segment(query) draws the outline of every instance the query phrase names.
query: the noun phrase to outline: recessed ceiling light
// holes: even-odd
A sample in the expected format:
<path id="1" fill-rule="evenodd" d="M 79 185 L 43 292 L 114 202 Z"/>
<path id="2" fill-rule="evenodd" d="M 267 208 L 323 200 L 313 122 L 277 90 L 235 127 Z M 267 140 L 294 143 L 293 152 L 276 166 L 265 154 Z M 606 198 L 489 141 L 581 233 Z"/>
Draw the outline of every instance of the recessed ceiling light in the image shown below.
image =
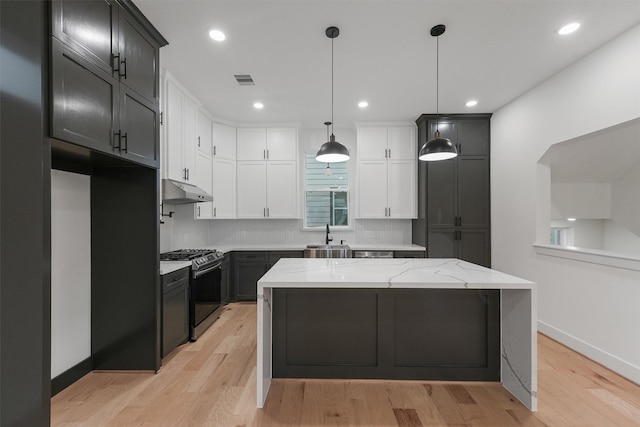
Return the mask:
<path id="1" fill-rule="evenodd" d="M 224 41 L 226 38 L 225 34 L 222 31 L 214 29 L 209 32 L 209 35 L 213 40 L 218 41 Z"/>
<path id="2" fill-rule="evenodd" d="M 470 100 L 465 103 L 465 105 L 468 107 L 473 107 L 477 105 L 478 101 L 476 100 Z"/>
<path id="3" fill-rule="evenodd" d="M 358 107 L 360 108 L 364 108 L 368 107 L 368 102 L 366 101 L 361 101 L 358 103 Z"/>
<path id="4" fill-rule="evenodd" d="M 576 218 L 574 218 L 570 217 L 572 218 L 567 218 L 567 221 L 572 221 L 570 222 L 576 221 Z"/>
<path id="5" fill-rule="evenodd" d="M 580 23 L 576 22 L 565 25 L 558 32 L 559 35 L 567 35 L 574 32 L 575 31 L 580 27 Z"/>
<path id="6" fill-rule="evenodd" d="M 262 109 L 264 106 L 264 104 L 260 102 L 255 102 L 253 105 L 255 109 Z"/>

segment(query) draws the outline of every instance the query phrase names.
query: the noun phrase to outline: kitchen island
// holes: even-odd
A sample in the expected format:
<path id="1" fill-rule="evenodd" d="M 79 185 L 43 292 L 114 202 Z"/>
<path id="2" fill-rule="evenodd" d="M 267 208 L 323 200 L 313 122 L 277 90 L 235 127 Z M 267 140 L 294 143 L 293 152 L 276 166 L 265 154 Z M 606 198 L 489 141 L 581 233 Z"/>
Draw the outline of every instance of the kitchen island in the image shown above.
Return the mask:
<path id="1" fill-rule="evenodd" d="M 537 410 L 536 284 L 532 282 L 456 259 L 282 259 L 258 281 L 257 368 L 257 407 L 263 406 L 273 377 L 305 377 L 344 378 L 382 378 L 457 380 L 466 379 L 487 380 L 495 370 L 495 379 L 531 410 Z M 465 366 L 469 355 L 451 353 L 461 346 L 470 343 L 483 366 Z M 499 326 L 485 333 L 484 324 L 491 324 L 492 320 Z M 315 338 L 324 345 L 313 348 Z M 428 334 L 433 334 L 435 341 L 429 343 Z M 492 352 L 498 355 L 492 362 Z M 449 347 L 442 351 L 437 346 Z M 498 311 L 492 316 L 492 307 Z"/>

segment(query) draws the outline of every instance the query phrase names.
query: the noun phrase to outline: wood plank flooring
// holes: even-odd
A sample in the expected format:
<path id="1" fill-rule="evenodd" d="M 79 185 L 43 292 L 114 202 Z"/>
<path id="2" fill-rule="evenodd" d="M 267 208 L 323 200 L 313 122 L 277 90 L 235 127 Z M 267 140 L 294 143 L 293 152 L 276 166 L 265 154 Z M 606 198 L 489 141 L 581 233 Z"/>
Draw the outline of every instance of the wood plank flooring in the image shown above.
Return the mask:
<path id="1" fill-rule="evenodd" d="M 159 373 L 93 372 L 52 398 L 52 426 L 220 426 L 394 426 L 407 427 L 430 426 L 640 426 L 640 387 L 543 335 L 539 335 L 539 412 L 530 412 L 498 383 L 458 382 L 390 381 L 274 380 L 265 407 L 255 409 L 256 341 L 256 304 L 237 303 L 228 305 L 220 319 L 196 342 L 181 346 L 166 358 Z"/>

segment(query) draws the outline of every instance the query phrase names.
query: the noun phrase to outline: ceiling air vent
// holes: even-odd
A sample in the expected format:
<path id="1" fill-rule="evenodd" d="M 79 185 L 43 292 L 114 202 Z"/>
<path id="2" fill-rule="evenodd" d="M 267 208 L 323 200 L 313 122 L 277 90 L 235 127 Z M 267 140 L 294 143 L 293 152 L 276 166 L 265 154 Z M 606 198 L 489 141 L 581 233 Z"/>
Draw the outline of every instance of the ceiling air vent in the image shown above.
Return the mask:
<path id="1" fill-rule="evenodd" d="M 239 85 L 244 86 L 251 85 L 255 85 L 255 83 L 251 75 L 247 74 L 236 74 L 234 76 Z"/>

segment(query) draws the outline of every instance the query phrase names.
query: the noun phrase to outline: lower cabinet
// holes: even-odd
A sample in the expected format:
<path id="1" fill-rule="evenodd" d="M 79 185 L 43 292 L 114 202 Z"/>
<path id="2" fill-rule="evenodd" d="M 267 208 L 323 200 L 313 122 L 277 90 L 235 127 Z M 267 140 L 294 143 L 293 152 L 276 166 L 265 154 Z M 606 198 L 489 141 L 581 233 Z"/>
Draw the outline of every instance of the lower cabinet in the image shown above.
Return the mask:
<path id="1" fill-rule="evenodd" d="M 222 304 L 226 304 L 231 301 L 230 282 L 230 254 L 226 253 L 224 256 L 221 267 L 221 300 Z"/>
<path id="2" fill-rule="evenodd" d="M 233 253 L 232 264 L 234 286 L 233 287 L 235 300 L 240 301 L 253 301 L 257 300 L 257 281 L 281 258 L 303 258 L 303 251 L 239 251 Z"/>
<path id="3" fill-rule="evenodd" d="M 162 276 L 161 280 L 163 293 L 162 298 L 162 357 L 166 356 L 175 348 L 179 345 L 185 343 L 189 338 L 189 275 L 190 269 L 188 267 Z"/>
<path id="4" fill-rule="evenodd" d="M 242 251 L 244 252 L 234 252 L 233 257 L 233 279 L 234 283 L 235 299 L 239 301 L 253 300 L 257 300 L 257 281 L 265 274 L 268 269 L 267 261 L 268 259 L 268 252 L 264 251 L 256 252 Z"/>

